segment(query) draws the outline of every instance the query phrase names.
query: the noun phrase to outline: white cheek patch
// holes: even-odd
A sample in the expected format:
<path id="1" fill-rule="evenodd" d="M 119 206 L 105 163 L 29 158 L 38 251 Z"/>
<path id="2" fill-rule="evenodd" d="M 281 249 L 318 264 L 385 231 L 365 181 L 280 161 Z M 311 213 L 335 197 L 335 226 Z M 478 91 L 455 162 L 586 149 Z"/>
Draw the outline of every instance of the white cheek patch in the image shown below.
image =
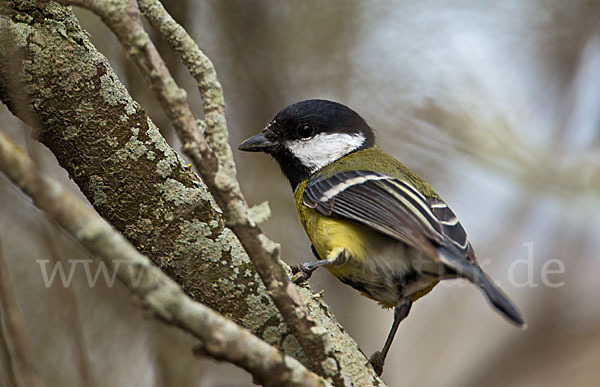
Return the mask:
<path id="1" fill-rule="evenodd" d="M 285 145 L 295 157 L 299 159 L 302 164 L 309 168 L 312 173 L 322 168 L 363 145 L 365 138 L 362 134 L 332 133 L 320 133 L 307 140 L 299 140 L 287 141 Z"/>

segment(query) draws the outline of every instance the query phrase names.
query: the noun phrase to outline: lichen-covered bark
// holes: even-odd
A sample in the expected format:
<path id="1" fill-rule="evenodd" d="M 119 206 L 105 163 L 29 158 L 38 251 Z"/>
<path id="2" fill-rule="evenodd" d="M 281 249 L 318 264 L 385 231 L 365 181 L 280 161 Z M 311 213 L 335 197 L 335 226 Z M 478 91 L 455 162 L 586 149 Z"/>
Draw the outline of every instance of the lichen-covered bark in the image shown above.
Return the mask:
<path id="1" fill-rule="evenodd" d="M 118 80 L 106 59 L 95 49 L 69 9 L 52 2 L 23 0 L 19 1 L 0 1 L 0 99 L 18 116 L 36 128 L 38 139 L 49 148 L 96 209 L 163 270 L 179 283 L 188 295 L 218 311 L 289 354 L 306 363 L 296 339 L 290 334 L 238 240 L 224 224 L 221 212 L 199 178 L 187 168 L 174 150 L 170 148 L 151 121 Z M 381 380 L 365 365 L 366 360 L 354 341 L 346 335 L 330 314 L 326 305 L 306 288 L 301 288 L 301 295 L 313 318 L 329 335 L 328 343 L 348 384 L 364 386 L 381 384 Z M 337 364 L 328 364 L 333 370 Z"/>
<path id="2" fill-rule="evenodd" d="M 239 243 L 231 231 L 225 227 L 219 209 L 201 181 L 185 164 L 167 143 L 142 109 L 129 95 L 112 70 L 106 58 L 97 52 L 68 8 L 52 3 L 22 2 L 2 3 L 0 28 L 0 98 L 11 110 L 36 127 L 38 139 L 49 148 L 99 213 L 108 220 L 152 260 L 181 285 L 187 294 L 260 334 L 276 329 L 277 335 L 267 335 L 279 345 L 287 337 L 281 318 L 268 297 L 259 289 L 262 285 Z M 24 117 L 28 113 L 33 113 L 34 119 Z M 25 101 L 26 106 L 19 106 L 20 101 Z"/>

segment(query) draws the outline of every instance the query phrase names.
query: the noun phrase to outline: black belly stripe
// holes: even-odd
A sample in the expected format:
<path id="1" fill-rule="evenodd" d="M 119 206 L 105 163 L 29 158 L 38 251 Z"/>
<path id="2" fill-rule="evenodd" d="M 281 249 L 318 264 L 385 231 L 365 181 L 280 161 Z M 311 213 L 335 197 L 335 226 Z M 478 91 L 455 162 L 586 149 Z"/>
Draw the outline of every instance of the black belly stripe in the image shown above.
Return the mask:
<path id="1" fill-rule="evenodd" d="M 411 267 L 410 270 L 399 277 L 395 277 L 393 281 L 399 295 L 402 296 L 408 296 L 404 292 L 408 286 L 414 283 L 419 281 L 422 275 L 418 271 Z"/>
<path id="2" fill-rule="evenodd" d="M 364 293 L 369 294 L 365 283 L 358 281 L 354 281 L 346 277 L 338 277 L 339 280 L 345 284 L 350 286 L 355 289 Z"/>
<path id="3" fill-rule="evenodd" d="M 367 282 L 358 281 L 345 277 L 337 277 L 340 281 L 347 285 L 348 285 L 371 298 L 378 300 L 377 293 L 381 293 L 386 291 L 386 287 L 365 283 Z"/>

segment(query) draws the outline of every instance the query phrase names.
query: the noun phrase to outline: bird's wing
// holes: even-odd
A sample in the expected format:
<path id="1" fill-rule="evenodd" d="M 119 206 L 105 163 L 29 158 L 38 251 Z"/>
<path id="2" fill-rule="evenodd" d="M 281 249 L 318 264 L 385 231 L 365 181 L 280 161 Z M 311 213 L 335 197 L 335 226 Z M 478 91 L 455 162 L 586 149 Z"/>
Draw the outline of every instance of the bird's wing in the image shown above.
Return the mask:
<path id="1" fill-rule="evenodd" d="M 370 171 L 350 171 L 336 174 L 330 177 L 314 177 L 309 180 L 303 194 L 303 203 L 326 216 L 336 216 L 359 222 L 424 252 L 435 261 L 442 263 L 456 275 L 466 278 L 480 287 L 493 305 L 511 320 L 522 327 L 525 323 L 525 319 L 518 309 L 482 270 L 476 262 L 473 250 L 469 242 L 465 231 L 455 215 L 443 201 L 437 198 L 426 197 L 408 182 Z"/>
<path id="2" fill-rule="evenodd" d="M 330 177 L 314 177 L 309 180 L 303 194 L 303 203 L 326 216 L 336 216 L 349 219 L 361 223 L 411 246 L 428 253 L 434 259 L 440 258 L 438 247 L 450 247 L 453 253 L 474 263 L 474 254 L 464 229 L 450 208 L 440 199 L 426 197 L 409 183 L 380 173 L 368 171 L 350 171 L 338 173 Z"/>

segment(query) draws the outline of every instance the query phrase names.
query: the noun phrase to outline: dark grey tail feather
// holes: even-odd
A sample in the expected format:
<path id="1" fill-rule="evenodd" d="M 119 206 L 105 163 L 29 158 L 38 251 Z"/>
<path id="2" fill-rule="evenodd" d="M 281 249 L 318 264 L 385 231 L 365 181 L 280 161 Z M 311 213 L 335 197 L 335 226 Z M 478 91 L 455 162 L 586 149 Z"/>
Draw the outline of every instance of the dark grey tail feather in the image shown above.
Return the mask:
<path id="1" fill-rule="evenodd" d="M 504 294 L 500 288 L 496 286 L 490 278 L 480 269 L 479 282 L 475 282 L 484 292 L 490 302 L 510 320 L 521 327 L 526 327 L 526 321 L 524 317 L 513 302 Z"/>
<path id="2" fill-rule="evenodd" d="M 473 264 L 460 256 L 453 246 L 448 248 L 444 247 L 438 248 L 442 262 L 460 277 L 467 279 L 482 289 L 491 304 L 513 323 L 522 327 L 526 327 L 526 321 L 523 315 L 503 291 L 495 285 L 493 281 L 483 272 L 479 266 Z"/>

